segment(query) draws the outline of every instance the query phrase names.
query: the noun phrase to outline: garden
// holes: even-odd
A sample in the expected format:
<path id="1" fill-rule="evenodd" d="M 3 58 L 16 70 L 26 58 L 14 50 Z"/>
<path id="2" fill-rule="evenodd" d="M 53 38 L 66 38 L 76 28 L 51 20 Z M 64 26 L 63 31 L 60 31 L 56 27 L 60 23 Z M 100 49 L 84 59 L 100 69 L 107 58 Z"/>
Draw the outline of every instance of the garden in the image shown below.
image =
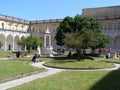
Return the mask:
<path id="1" fill-rule="evenodd" d="M 110 58 L 105 58 L 105 53 L 107 53 L 103 50 L 104 53 L 100 52 L 96 54 L 95 50 L 99 48 L 103 48 L 106 47 L 109 42 L 109 38 L 103 34 L 100 28 L 99 24 L 95 19 L 91 18 L 81 17 L 80 15 L 76 15 L 74 18 L 70 17 L 65 17 L 63 21 L 61 22 L 55 37 L 56 41 L 56 44 L 62 46 L 66 45 L 69 49 L 72 48 L 76 51 L 74 52 L 68 49 L 69 53 L 66 58 L 65 55 L 60 55 L 64 52 L 58 54 L 61 56 L 51 57 L 47 57 L 49 56 L 43 57 L 39 57 L 40 62 L 44 62 L 44 66 L 52 68 L 62 69 L 63 71 L 59 72 L 59 73 L 42 78 L 32 81 L 28 83 L 23 83 L 25 84 L 9 89 L 10 90 L 120 90 L 120 70 L 119 72 L 120 64 L 120 59 L 118 58 L 114 58 L 108 57 Z M 30 65 L 33 63 L 35 64 L 37 63 L 32 62 L 32 57 L 28 57 L 23 57 L 17 58 L 15 57 L 8 60 L 0 60 L 0 82 L 5 82 L 22 77 L 31 75 L 37 73 L 48 72 L 43 68 L 38 68 Z M 43 42 L 39 39 L 34 36 L 31 35 L 18 42 L 18 45 L 22 46 L 26 45 L 29 53 L 31 52 L 31 48 L 35 49 L 38 45 L 42 46 Z M 2 52 L 0 56 L 1 57 L 7 56 L 7 57 L 12 55 L 12 53 L 8 52 Z M 85 50 L 88 48 L 92 49 L 91 50 L 91 53 L 88 54 Z M 118 66 L 119 64 L 119 68 L 113 70 L 114 67 L 116 67 L 116 62 Z"/>
<path id="2" fill-rule="evenodd" d="M 120 59 L 116 59 L 110 58 L 112 59 L 108 59 L 101 57 L 95 57 L 94 55 L 94 57 L 78 59 L 79 58 L 59 57 L 40 57 L 39 60 L 42 61 L 47 62 L 43 65 L 55 68 L 65 69 L 67 69 L 54 75 L 39 79 L 33 81 L 16 87 L 9 89 L 10 90 L 60 90 L 58 89 L 63 90 L 119 90 L 120 81 L 120 74 L 119 70 L 114 70 L 116 71 L 110 70 L 97 70 L 95 69 L 108 68 L 112 68 L 116 66 L 112 63 L 120 63 Z M 44 70 L 43 68 L 38 68 L 31 66 L 31 57 L 26 57 L 22 58 L 16 58 L 8 60 L 0 60 L 0 80 L 1 82 L 5 82 L 32 74 L 33 74 L 45 71 Z M 102 58 L 101 60 L 97 60 L 97 58 Z M 89 71 L 90 70 L 92 71 Z"/>
<path id="3" fill-rule="evenodd" d="M 87 59 L 78 61 L 77 59 L 69 58 L 71 59 L 67 58 L 67 59 L 63 57 L 61 57 L 56 58 L 40 58 L 41 60 L 46 62 L 45 65 L 56 68 L 55 67 L 63 69 L 67 69 L 54 75 L 39 79 L 33 81 L 10 89 L 11 90 L 119 90 L 120 80 L 120 71 L 118 70 L 97 70 L 95 69 L 102 68 L 110 68 L 115 67 L 113 63 L 120 63 L 120 59 L 105 59 L 105 58 L 102 60 L 95 60 Z M 90 72 L 89 70 L 90 68 Z"/>

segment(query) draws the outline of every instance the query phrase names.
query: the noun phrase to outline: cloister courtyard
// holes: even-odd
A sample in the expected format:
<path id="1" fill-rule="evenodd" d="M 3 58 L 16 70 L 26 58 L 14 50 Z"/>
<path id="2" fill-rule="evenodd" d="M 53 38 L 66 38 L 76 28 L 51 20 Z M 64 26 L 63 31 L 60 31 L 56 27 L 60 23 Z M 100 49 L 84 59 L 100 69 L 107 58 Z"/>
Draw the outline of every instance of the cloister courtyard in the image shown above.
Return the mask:
<path id="1" fill-rule="evenodd" d="M 120 6 L 111 6 L 109 7 L 89 8 L 83 9 L 81 15 L 77 15 L 73 18 L 67 17 L 64 19 L 58 19 L 42 20 L 30 21 L 9 16 L 4 15 L 0 15 L 0 90 L 120 90 L 120 46 L 120 31 L 119 33 L 120 27 Z M 41 50 L 41 54 L 37 58 L 38 62 L 32 61 L 38 47 L 38 45 Z M 100 48 L 104 48 L 104 52 L 90 53 L 86 53 L 85 49 L 90 49 L 94 51 Z M 111 48 L 110 54 L 111 56 L 106 58 L 109 48 Z M 26 51 L 31 49 L 31 52 Z M 41 45 L 40 43 L 39 39 L 41 41 Z M 19 54 L 21 56 L 16 56 Z M 72 50 L 69 48 L 72 47 Z"/>
<path id="2" fill-rule="evenodd" d="M 12 90 L 119 90 L 120 80 L 120 67 L 119 62 L 120 64 L 120 59 L 118 58 L 111 58 L 107 59 L 105 58 L 105 54 L 99 54 L 92 56 L 87 56 L 84 58 L 77 58 L 75 57 L 71 58 L 64 56 L 67 54 L 66 53 L 62 55 L 53 57 L 39 57 L 39 62 L 36 63 L 32 62 L 32 55 L 33 57 L 35 51 L 24 57 L 20 56 L 19 58 L 15 58 L 17 57 L 13 55 L 12 51 L 7 52 L 1 51 L 0 52 L 0 90 L 7 90 L 5 89 Z"/>

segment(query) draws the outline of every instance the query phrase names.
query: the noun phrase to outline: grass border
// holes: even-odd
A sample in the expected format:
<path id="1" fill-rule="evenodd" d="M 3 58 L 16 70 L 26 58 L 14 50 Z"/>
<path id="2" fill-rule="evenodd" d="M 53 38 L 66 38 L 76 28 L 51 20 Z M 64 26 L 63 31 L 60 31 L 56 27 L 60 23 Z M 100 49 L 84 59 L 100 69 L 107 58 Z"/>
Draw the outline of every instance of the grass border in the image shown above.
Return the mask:
<path id="1" fill-rule="evenodd" d="M 48 70 L 44 68 L 40 68 L 43 70 L 39 70 L 27 73 L 22 74 L 15 76 L 10 77 L 0 80 L 0 84 L 3 83 L 17 79 L 21 78 L 32 75 L 40 73 L 47 71 L 48 71 Z M 32 66 L 31 63 L 28 63 L 28 64 Z"/>
<path id="2" fill-rule="evenodd" d="M 36 71 L 29 73 L 28 73 L 21 75 L 23 74 L 12 77 L 6 78 L 2 80 L 0 80 L 0 84 L 6 82 L 14 80 L 28 76 L 40 73 L 47 71 L 46 69 L 42 70 Z"/>
<path id="3" fill-rule="evenodd" d="M 93 70 L 106 69 L 115 68 L 115 64 L 114 67 L 110 67 L 102 68 L 73 68 L 67 67 L 63 67 L 51 66 L 44 63 L 43 65 L 47 67 L 53 68 L 62 69 L 75 70 Z"/>

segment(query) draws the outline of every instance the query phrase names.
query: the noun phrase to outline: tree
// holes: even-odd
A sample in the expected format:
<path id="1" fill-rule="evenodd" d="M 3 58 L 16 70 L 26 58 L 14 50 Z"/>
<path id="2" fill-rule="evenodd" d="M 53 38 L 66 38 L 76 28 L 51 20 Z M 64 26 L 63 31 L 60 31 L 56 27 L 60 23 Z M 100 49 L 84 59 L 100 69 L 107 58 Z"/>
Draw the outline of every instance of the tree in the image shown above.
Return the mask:
<path id="1" fill-rule="evenodd" d="M 83 46 L 83 39 L 84 41 L 83 35 L 80 35 L 79 32 L 74 32 L 76 33 L 66 33 L 65 36 L 64 41 L 65 45 L 69 46 L 67 47 L 76 48 L 74 47 L 79 48 L 83 48 L 82 44 Z"/>
<path id="2" fill-rule="evenodd" d="M 43 41 L 35 36 L 30 35 L 30 36 L 27 37 L 22 39 L 23 40 L 18 41 L 17 44 L 21 46 L 26 46 L 28 50 L 29 53 L 30 51 L 31 46 L 32 47 L 35 48 L 39 45 L 42 46 L 43 45 Z"/>
<path id="3" fill-rule="evenodd" d="M 0 40 L 0 49 L 3 45 L 3 44 Z"/>
<path id="4" fill-rule="evenodd" d="M 85 17 L 78 15 L 77 14 L 74 18 L 70 17 L 68 17 L 68 16 L 64 18 L 57 30 L 57 33 L 55 37 L 56 40 L 58 45 L 62 45 L 61 46 L 65 44 L 69 47 L 72 47 L 79 50 L 80 52 L 80 49 L 86 49 L 87 47 L 91 47 L 92 51 L 93 50 L 99 47 L 104 47 L 106 46 L 108 42 L 106 41 L 108 41 L 107 37 L 103 34 L 100 28 L 99 22 L 98 21 L 94 19 L 89 17 Z"/>
<path id="5" fill-rule="evenodd" d="M 64 45 L 64 41 L 63 40 L 65 37 L 65 33 L 68 33 L 69 31 L 69 33 L 73 31 L 72 29 L 74 28 L 72 28 L 73 22 L 74 21 L 72 17 L 66 16 L 68 17 L 65 17 L 63 21 L 62 21 L 57 29 L 57 32 L 55 38 L 57 42 L 56 41 L 57 45 L 63 46 L 61 45 Z"/>
<path id="6" fill-rule="evenodd" d="M 76 48 L 78 56 L 79 55 L 80 55 L 82 47 L 83 47 L 83 41 L 84 39 L 82 34 L 81 36 L 79 32 L 74 32 L 76 33 L 66 33 L 65 36 L 64 41 L 65 45 L 66 45 L 71 48 Z M 71 53 L 70 51 L 69 53 Z"/>

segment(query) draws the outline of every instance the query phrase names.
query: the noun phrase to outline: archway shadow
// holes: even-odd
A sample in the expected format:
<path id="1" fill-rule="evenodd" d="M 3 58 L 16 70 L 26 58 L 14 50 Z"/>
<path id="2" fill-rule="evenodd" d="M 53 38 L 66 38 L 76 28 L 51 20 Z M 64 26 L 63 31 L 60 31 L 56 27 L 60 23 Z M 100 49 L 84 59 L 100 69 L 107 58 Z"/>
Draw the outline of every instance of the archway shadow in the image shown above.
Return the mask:
<path id="1" fill-rule="evenodd" d="M 120 90 L 120 68 L 119 70 L 115 70 L 110 72 L 109 74 L 104 77 L 99 81 L 92 86 L 89 90 Z"/>

